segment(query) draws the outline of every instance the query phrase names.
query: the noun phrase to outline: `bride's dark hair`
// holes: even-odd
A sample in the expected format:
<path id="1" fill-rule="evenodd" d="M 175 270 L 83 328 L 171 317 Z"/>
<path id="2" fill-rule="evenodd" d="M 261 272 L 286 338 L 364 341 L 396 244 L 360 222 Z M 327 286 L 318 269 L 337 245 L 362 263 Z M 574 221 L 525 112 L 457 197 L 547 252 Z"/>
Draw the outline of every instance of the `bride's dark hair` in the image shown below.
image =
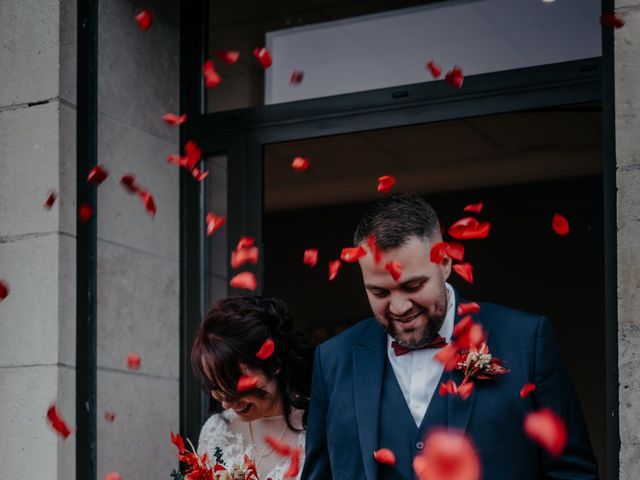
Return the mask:
<path id="1" fill-rule="evenodd" d="M 263 398 L 268 394 L 259 388 L 238 394 L 237 383 L 242 373 L 240 365 L 262 371 L 270 379 L 276 378 L 286 422 L 290 429 L 299 430 L 291 422 L 292 407 L 305 411 L 304 421 L 309 400 L 313 348 L 307 336 L 295 329 L 285 304 L 281 300 L 256 296 L 239 296 L 224 299 L 215 303 L 205 317 L 197 332 L 191 352 L 191 364 L 195 376 L 207 393 L 216 392 L 231 400 L 240 398 L 245 394 L 252 394 Z M 256 353 L 267 339 L 271 339 L 275 345 L 274 353 L 264 361 L 256 357 Z M 214 411 L 222 411 L 221 403 L 214 400 Z"/>

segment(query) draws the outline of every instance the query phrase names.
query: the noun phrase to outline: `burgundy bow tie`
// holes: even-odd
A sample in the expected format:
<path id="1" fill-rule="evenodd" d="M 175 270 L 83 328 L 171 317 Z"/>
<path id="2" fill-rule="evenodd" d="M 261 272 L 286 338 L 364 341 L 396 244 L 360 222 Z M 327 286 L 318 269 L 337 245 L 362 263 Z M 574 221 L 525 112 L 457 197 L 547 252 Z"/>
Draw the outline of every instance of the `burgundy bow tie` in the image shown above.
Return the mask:
<path id="1" fill-rule="evenodd" d="M 427 344 L 419 347 L 413 348 L 408 348 L 399 344 L 395 341 L 392 342 L 391 346 L 393 349 L 396 356 L 400 356 L 416 350 L 426 349 L 431 348 L 439 348 L 443 347 L 448 344 L 445 339 L 439 335 L 433 340 Z"/>

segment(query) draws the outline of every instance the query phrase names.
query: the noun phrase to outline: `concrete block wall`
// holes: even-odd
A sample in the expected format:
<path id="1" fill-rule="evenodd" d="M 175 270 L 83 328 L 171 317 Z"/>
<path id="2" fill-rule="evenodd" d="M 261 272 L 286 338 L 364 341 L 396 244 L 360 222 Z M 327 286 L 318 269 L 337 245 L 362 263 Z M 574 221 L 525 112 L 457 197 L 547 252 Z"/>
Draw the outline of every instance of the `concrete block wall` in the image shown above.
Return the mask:
<path id="1" fill-rule="evenodd" d="M 0 479 L 9 480 L 28 478 L 73 480 L 75 476 L 75 436 L 63 440 L 46 425 L 46 410 L 54 400 L 70 426 L 75 425 L 75 203 L 75 58 L 76 24 L 75 2 L 67 0 L 3 0 L 0 4 L 0 159 L 0 277 L 10 284 L 11 293 L 0 305 L 0 430 Z M 44 209 L 43 204 L 51 188 L 58 192 L 58 199 L 51 210 Z"/>

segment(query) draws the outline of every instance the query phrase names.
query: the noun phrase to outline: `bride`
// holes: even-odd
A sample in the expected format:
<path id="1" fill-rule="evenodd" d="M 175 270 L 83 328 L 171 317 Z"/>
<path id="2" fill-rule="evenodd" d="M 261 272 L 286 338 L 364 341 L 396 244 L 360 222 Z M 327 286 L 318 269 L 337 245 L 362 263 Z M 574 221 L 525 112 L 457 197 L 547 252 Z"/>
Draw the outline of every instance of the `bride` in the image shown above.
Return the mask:
<path id="1" fill-rule="evenodd" d="M 246 465 L 245 456 L 252 462 L 261 480 L 281 480 L 285 478 L 299 478 L 304 458 L 306 408 L 308 404 L 311 374 L 312 348 L 307 338 L 295 329 L 284 303 L 276 299 L 253 296 L 228 298 L 217 302 L 208 313 L 196 335 L 191 354 L 191 361 L 195 376 L 213 399 L 213 413 L 202 427 L 198 444 L 198 454 L 206 453 L 211 461 L 221 463 L 230 471 L 237 465 L 241 470 Z"/>

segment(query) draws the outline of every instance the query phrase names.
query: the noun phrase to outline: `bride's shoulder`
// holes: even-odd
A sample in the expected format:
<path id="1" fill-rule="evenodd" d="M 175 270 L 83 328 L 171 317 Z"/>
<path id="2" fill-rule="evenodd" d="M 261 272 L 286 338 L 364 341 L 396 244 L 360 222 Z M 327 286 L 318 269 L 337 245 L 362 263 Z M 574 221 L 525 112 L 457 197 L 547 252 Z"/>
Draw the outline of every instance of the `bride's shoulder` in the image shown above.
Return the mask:
<path id="1" fill-rule="evenodd" d="M 233 410 L 225 410 L 223 412 L 212 414 L 206 421 L 202 427 L 199 438 L 199 445 L 207 443 L 208 439 L 214 438 L 218 438 L 229 432 L 229 425 L 235 420 L 237 416 Z"/>

